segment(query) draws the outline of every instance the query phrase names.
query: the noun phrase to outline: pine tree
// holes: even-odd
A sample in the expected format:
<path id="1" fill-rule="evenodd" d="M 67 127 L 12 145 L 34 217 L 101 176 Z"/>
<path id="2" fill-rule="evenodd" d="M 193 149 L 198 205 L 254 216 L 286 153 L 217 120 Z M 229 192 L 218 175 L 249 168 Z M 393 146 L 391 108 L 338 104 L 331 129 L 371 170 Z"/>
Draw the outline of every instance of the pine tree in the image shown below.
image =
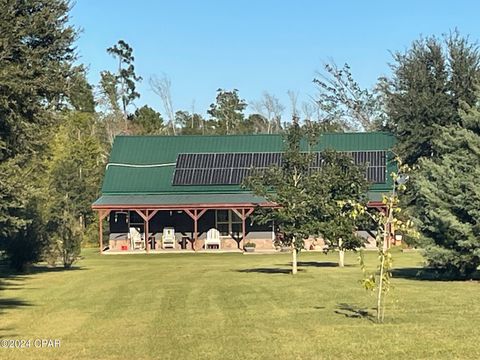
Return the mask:
<path id="1" fill-rule="evenodd" d="M 150 134 L 148 135 L 161 134 L 165 129 L 163 119 L 160 113 L 148 106 L 145 105 L 140 108 L 136 110 L 134 114 L 131 117 L 132 123 L 135 128 L 135 134 L 145 135 Z"/>
<path id="2" fill-rule="evenodd" d="M 432 37 L 415 41 L 407 52 L 394 54 L 393 77 L 389 79 L 383 79 L 381 83 L 384 93 L 388 118 L 387 127 L 398 139 L 397 153 L 401 155 L 405 164 L 414 165 L 422 157 L 434 157 L 441 151 L 435 146 L 434 141 L 440 134 L 441 127 L 460 124 L 459 105 L 463 101 L 469 106 L 475 105 L 475 85 L 479 79 L 480 69 L 480 55 L 476 46 L 456 33 L 442 40 Z"/>
<path id="3" fill-rule="evenodd" d="M 227 91 L 222 89 L 217 89 L 216 103 L 210 105 L 210 108 L 207 112 L 217 124 L 217 134 L 233 134 L 241 132 L 242 127 L 244 124 L 244 116 L 243 111 L 247 108 L 247 103 L 239 97 L 237 88 L 231 91 Z"/>
<path id="4" fill-rule="evenodd" d="M 429 265 L 455 276 L 472 276 L 480 263 L 480 184 L 478 180 L 480 176 L 480 113 L 478 107 L 461 113 L 461 123 L 439 129 L 440 136 L 432 143 L 440 150 L 442 155 L 435 159 L 427 158 L 420 160 L 420 168 L 415 177 L 416 206 L 418 223 L 426 248 L 426 257 Z"/>
<path id="5" fill-rule="evenodd" d="M 100 183 L 104 168 L 105 144 L 101 142 L 103 129 L 97 125 L 96 114 L 76 112 L 72 111 L 65 115 L 65 121 L 57 130 L 49 146 L 50 156 L 46 162 L 47 174 L 44 185 L 45 189 L 43 200 L 43 216 L 50 239 L 47 254 L 52 263 L 60 256 L 65 267 L 70 267 L 78 255 L 83 234 L 88 226 L 94 224 L 94 216 L 90 205 L 98 196 Z"/>
<path id="6" fill-rule="evenodd" d="M 136 75 L 133 63 L 134 61 L 133 50 L 131 46 L 123 40 L 119 40 L 118 43 L 107 49 L 107 52 L 118 59 L 118 69 L 117 74 L 114 75 L 117 86 L 119 91 L 118 96 L 121 101 L 123 114 L 126 122 L 127 119 L 127 108 L 134 100 L 140 97 L 140 95 L 136 90 L 136 83 L 142 80 L 142 77 Z M 111 73 L 106 72 L 111 76 Z"/>
<path id="7" fill-rule="evenodd" d="M 388 119 L 387 128 L 395 134 L 398 141 L 396 152 L 404 159 L 406 164 L 420 168 L 412 173 L 411 183 L 403 199 L 405 208 L 417 222 L 428 262 L 432 266 L 457 275 L 471 275 L 478 262 L 478 225 L 473 217 L 476 212 L 470 205 L 478 206 L 474 185 L 478 169 L 476 155 L 478 127 L 475 122 L 475 110 L 462 114 L 462 109 L 474 109 L 478 100 L 475 94 L 480 76 L 480 54 L 477 46 L 455 32 L 442 40 L 432 37 L 415 41 L 407 53 L 395 55 L 394 75 L 392 79 L 383 81 L 387 107 Z"/>
<path id="8" fill-rule="evenodd" d="M 69 1 L 64 0 L 0 0 L 0 200 L 0 246 L 4 248 L 12 264 L 20 270 L 26 263 L 36 261 L 40 253 L 41 242 L 38 233 L 42 220 L 38 215 L 39 182 L 43 169 L 38 165 L 42 160 L 50 135 L 50 130 L 56 126 L 58 119 L 54 111 L 66 107 L 68 102 L 69 84 L 75 73 L 72 64 L 75 58 L 73 43 L 76 34 L 72 26 L 68 24 Z"/>

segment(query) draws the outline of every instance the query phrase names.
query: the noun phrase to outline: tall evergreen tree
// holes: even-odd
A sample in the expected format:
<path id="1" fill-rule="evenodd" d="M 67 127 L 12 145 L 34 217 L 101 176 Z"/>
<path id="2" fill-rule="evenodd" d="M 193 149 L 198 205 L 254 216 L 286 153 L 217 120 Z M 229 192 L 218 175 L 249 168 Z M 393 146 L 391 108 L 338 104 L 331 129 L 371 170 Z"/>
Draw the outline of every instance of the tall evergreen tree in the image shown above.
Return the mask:
<path id="1" fill-rule="evenodd" d="M 69 87 L 68 98 L 70 103 L 74 110 L 81 112 L 85 112 L 94 113 L 96 104 L 94 98 L 93 91 L 93 87 L 88 83 L 86 73 L 85 66 L 81 65 L 74 68 L 74 72 L 69 80 Z"/>
<path id="2" fill-rule="evenodd" d="M 210 109 L 206 112 L 217 122 L 217 134 L 232 134 L 239 133 L 244 122 L 244 115 L 243 111 L 247 108 L 247 103 L 239 97 L 237 88 L 231 91 L 220 89 L 217 90 L 216 102 L 210 105 Z"/>
<path id="3" fill-rule="evenodd" d="M 41 244 L 36 241 L 40 238 L 33 233 L 40 229 L 29 224 L 33 224 L 39 185 L 38 179 L 43 169 L 38 165 L 44 154 L 44 149 L 49 139 L 50 131 L 56 124 L 59 118 L 53 111 L 61 108 L 66 104 L 69 91 L 69 81 L 75 74 L 72 66 L 75 56 L 73 44 L 76 32 L 68 23 L 69 2 L 65 0 L 0 0 L 0 195 L 2 202 L 0 209 L 0 244 L 5 248 L 11 260 L 19 269 L 27 262 L 35 261 L 39 253 L 35 248 Z M 25 257 L 27 245 L 32 247 L 32 251 L 27 251 L 31 256 Z M 24 241 L 25 247 L 16 246 L 20 241 Z"/>
<path id="4" fill-rule="evenodd" d="M 394 77 L 383 81 L 387 105 L 388 119 L 387 127 L 398 139 L 397 151 L 407 164 L 417 166 L 418 170 L 412 174 L 412 182 L 404 198 L 409 212 L 416 219 L 430 265 L 461 275 L 470 274 L 475 270 L 478 259 L 478 237 L 476 220 L 472 217 L 475 212 L 470 204 L 478 205 L 473 187 L 478 165 L 475 153 L 477 147 L 476 124 L 461 114 L 463 108 L 475 108 L 477 101 L 475 91 L 480 79 L 480 55 L 477 45 L 471 43 L 456 32 L 440 40 L 434 37 L 417 40 L 405 54 L 395 54 Z"/>
<path id="5" fill-rule="evenodd" d="M 249 115 L 245 120 L 241 130 L 242 133 L 251 134 L 255 134 L 262 133 L 264 134 L 272 132 L 272 126 L 270 122 L 265 117 L 260 114 L 253 113 Z M 280 131 L 275 127 L 275 131 L 279 132 Z"/>
<path id="6" fill-rule="evenodd" d="M 119 97 L 121 101 L 125 124 L 127 120 L 127 108 L 134 100 L 140 97 L 140 95 L 136 90 L 136 83 L 142 80 L 142 77 L 136 75 L 133 63 L 134 61 L 133 50 L 131 46 L 123 40 L 119 40 L 118 43 L 107 49 L 107 52 L 118 59 L 118 69 L 115 75 L 116 84 L 118 84 Z"/>
<path id="7" fill-rule="evenodd" d="M 163 119 L 160 113 L 145 104 L 144 106 L 136 110 L 134 114 L 131 116 L 132 122 L 135 127 L 135 134 L 141 134 L 146 135 L 161 134 L 164 130 L 164 126 Z"/>
<path id="8" fill-rule="evenodd" d="M 71 65 L 75 57 L 73 45 L 75 31 L 68 23 L 69 2 L 64 0 L 22 0 L 18 1 L 0 0 L 0 74 L 0 140 L 3 144 L 0 154 L 0 160 L 19 154 L 37 150 L 43 146 L 42 140 L 38 135 L 38 127 L 51 125 L 54 120 L 49 110 L 60 107 L 68 89 L 68 78 L 73 74 Z"/>
<path id="9" fill-rule="evenodd" d="M 65 115 L 65 121 L 58 127 L 49 147 L 50 156 L 46 162 L 47 176 L 44 183 L 45 191 L 43 198 L 43 217 L 46 221 L 50 239 L 47 253 L 50 259 L 61 257 L 65 266 L 70 267 L 78 255 L 85 228 L 93 223 L 94 215 L 91 209 L 91 203 L 97 198 L 104 168 L 105 150 L 105 145 L 102 141 L 103 128 L 98 124 L 96 115 L 90 113 L 70 112 Z"/>
<path id="10" fill-rule="evenodd" d="M 394 54 L 393 77 L 389 79 L 382 79 L 381 85 L 384 91 L 388 118 L 387 127 L 398 139 L 397 151 L 408 165 L 413 165 L 422 157 L 433 157 L 437 155 L 439 150 L 434 146 L 434 141 L 439 135 L 439 128 L 449 125 L 460 124 L 459 105 L 462 101 L 470 106 L 474 106 L 476 85 L 480 72 L 480 55 L 476 45 L 454 33 L 447 37 L 443 41 L 435 37 L 426 38 L 415 41 L 407 52 Z"/>
<path id="11" fill-rule="evenodd" d="M 416 207 L 418 224 L 423 236 L 423 244 L 426 248 L 426 257 L 429 265 L 449 273 L 455 276 L 471 276 L 480 264 L 480 185 L 478 180 L 480 176 L 480 112 L 478 108 L 474 108 L 462 113 L 460 124 L 451 125 L 438 130 L 440 136 L 432 142 L 441 153 L 438 159 L 422 157 L 416 177 L 414 192 L 416 193 Z"/>

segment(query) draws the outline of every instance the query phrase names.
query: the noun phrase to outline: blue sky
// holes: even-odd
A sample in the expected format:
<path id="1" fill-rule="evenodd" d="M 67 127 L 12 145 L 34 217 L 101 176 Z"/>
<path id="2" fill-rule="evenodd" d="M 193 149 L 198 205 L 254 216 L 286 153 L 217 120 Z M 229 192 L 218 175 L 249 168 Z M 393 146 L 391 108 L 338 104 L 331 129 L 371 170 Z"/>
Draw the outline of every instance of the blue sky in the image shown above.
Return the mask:
<path id="1" fill-rule="evenodd" d="M 97 85 L 101 70 L 115 70 L 115 60 L 106 53 L 106 48 L 123 39 L 133 46 L 137 73 L 145 78 L 139 87 L 141 98 L 136 101 L 137 106 L 148 104 L 163 113 L 160 101 L 148 86 L 148 78 L 154 75 L 168 74 L 172 82 L 172 96 L 175 109 L 191 110 L 193 101 L 196 112 L 204 114 L 214 99 L 218 88 L 230 89 L 237 88 L 241 97 L 249 102 L 260 98 L 264 90 L 276 95 L 286 107 L 284 119 L 290 117 L 288 89 L 298 93 L 300 102 L 309 100 L 316 92 L 312 79 L 323 63 L 332 59 L 338 64 L 349 63 L 355 78 L 364 87 L 372 86 L 378 77 L 389 73 L 390 51 L 404 51 L 420 35 L 440 35 L 456 28 L 464 35 L 469 35 L 472 40 L 480 39 L 480 27 L 478 21 L 480 2 L 474 0 L 454 1 L 435 0 L 357 1 L 284 1 L 280 0 L 234 1 L 173 1 L 77 0 L 71 14 L 71 22 L 82 30 L 77 45 L 80 61 L 89 67 L 89 80 Z"/>

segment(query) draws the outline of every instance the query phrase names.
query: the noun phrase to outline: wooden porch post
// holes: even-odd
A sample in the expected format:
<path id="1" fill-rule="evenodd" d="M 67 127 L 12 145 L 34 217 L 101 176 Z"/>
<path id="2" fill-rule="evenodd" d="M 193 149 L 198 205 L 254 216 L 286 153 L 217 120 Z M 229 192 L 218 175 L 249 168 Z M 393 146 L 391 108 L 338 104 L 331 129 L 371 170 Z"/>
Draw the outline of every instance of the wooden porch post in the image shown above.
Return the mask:
<path id="1" fill-rule="evenodd" d="M 101 215 L 101 214 L 100 210 L 98 213 L 99 221 L 99 238 L 100 254 L 103 254 L 103 219 Z"/>
<path id="2" fill-rule="evenodd" d="M 150 213 L 148 209 L 147 212 L 147 228 L 146 228 L 148 231 L 146 231 L 149 235 L 149 221 L 155 216 L 158 211 L 159 210 L 150 210 Z M 148 236 L 147 234 L 147 244 L 148 242 Z"/>
<path id="3" fill-rule="evenodd" d="M 146 217 L 144 225 L 145 235 L 144 234 L 145 240 L 146 252 L 148 255 L 150 248 L 149 241 L 149 220 L 148 216 L 149 214 L 149 210 L 146 210 Z"/>
<path id="4" fill-rule="evenodd" d="M 192 246 L 193 250 L 196 251 L 196 244 L 198 240 L 198 221 L 203 214 L 207 211 L 207 209 L 203 209 L 199 212 L 198 213 L 198 209 L 193 209 L 193 214 L 190 209 L 182 209 L 193 219 L 194 223 L 194 240 Z"/>
<path id="5" fill-rule="evenodd" d="M 149 253 L 150 247 L 148 242 L 149 226 L 149 220 L 159 211 L 157 210 L 150 210 L 146 209 L 144 214 L 141 210 L 135 210 L 142 218 L 144 221 L 144 231 L 145 245 L 146 253 Z"/>
<path id="6" fill-rule="evenodd" d="M 242 248 L 246 247 L 245 246 L 246 228 L 246 224 L 245 209 L 242 208 L 242 217 L 241 215 L 242 223 Z"/>
<path id="7" fill-rule="evenodd" d="M 197 209 L 195 209 L 194 212 L 194 237 L 193 250 L 196 251 L 196 245 L 198 241 L 198 222 Z"/>
<path id="8" fill-rule="evenodd" d="M 103 221 L 105 218 L 110 212 L 110 210 L 100 210 L 98 211 L 99 225 L 99 238 L 100 254 L 103 254 Z"/>
<path id="9" fill-rule="evenodd" d="M 242 222 L 242 241 L 241 239 L 242 244 L 241 248 L 243 248 L 245 245 L 246 231 L 246 219 L 251 215 L 254 210 L 253 208 L 249 208 L 247 212 L 246 210 L 248 209 L 243 208 L 242 207 L 241 212 L 237 209 L 232 208 L 233 211 L 241 218 Z"/>

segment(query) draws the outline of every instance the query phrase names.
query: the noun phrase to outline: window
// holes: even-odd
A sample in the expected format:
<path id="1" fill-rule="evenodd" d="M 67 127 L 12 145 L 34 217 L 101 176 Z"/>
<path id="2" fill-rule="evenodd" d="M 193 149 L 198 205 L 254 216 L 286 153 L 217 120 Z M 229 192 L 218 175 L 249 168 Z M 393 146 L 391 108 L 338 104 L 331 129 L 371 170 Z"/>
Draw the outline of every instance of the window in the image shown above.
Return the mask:
<path id="1" fill-rule="evenodd" d="M 232 234 L 240 234 L 242 231 L 242 220 L 234 211 L 230 210 L 216 210 L 216 227 L 219 231 L 221 236 L 228 236 Z"/>

